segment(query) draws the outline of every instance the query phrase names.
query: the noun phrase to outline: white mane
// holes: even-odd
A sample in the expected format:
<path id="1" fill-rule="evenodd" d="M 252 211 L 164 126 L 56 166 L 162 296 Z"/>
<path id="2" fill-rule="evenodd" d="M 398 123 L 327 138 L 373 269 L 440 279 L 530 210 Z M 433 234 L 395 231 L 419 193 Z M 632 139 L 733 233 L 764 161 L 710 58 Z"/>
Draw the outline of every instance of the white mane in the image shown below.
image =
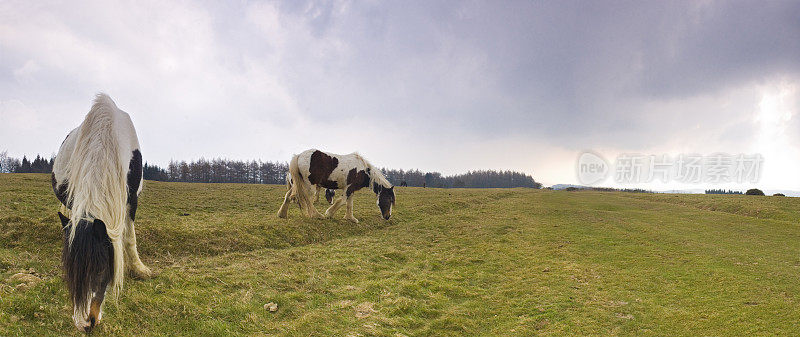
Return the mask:
<path id="1" fill-rule="evenodd" d="M 374 166 L 369 162 L 363 158 L 360 154 L 356 153 L 352 154 L 361 161 L 362 161 L 365 167 L 369 168 L 370 172 L 369 176 L 370 178 L 370 184 L 369 188 L 372 189 L 374 184 L 376 183 L 386 188 L 391 188 L 392 184 L 387 180 L 383 173 L 381 169 Z"/>
<path id="2" fill-rule="evenodd" d="M 114 131 L 114 114 L 119 110 L 110 97 L 101 93 L 96 96 L 92 108 L 79 128 L 73 152 L 65 168 L 68 179 L 68 200 L 72 200 L 70 216 L 73 225 L 70 232 L 69 243 L 74 239 L 76 226 L 83 218 L 98 219 L 104 222 L 114 250 L 114 267 L 112 288 L 115 298 L 121 289 L 124 273 L 123 237 L 125 228 L 125 218 L 127 214 L 127 168 L 121 157 L 119 142 Z"/>

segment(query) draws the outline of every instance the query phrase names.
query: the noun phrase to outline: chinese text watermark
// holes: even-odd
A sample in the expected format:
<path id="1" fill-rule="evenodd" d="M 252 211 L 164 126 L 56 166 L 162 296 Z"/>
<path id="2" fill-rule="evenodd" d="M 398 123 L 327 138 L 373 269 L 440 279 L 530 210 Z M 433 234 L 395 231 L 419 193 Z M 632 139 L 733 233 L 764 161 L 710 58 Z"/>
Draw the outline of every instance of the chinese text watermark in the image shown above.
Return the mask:
<path id="1" fill-rule="evenodd" d="M 689 154 L 681 154 L 672 157 L 666 154 L 658 155 L 622 154 L 617 157 L 612 166 L 600 156 L 592 152 L 584 152 L 579 156 L 576 168 L 579 182 L 586 185 L 593 185 L 604 181 L 612 172 L 615 183 L 626 184 L 647 183 L 655 181 L 665 182 L 698 183 L 755 183 L 760 180 L 763 157 L 759 154 L 736 154 L 718 153 L 709 155 Z"/>

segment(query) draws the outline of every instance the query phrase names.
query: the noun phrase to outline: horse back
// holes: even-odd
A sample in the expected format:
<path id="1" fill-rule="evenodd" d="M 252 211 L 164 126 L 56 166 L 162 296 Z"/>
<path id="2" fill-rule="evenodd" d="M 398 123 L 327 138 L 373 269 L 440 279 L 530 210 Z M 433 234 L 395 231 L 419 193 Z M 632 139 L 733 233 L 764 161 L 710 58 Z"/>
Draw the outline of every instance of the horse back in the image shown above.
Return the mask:
<path id="1" fill-rule="evenodd" d="M 129 208 L 129 216 L 134 219 L 138 200 L 138 195 L 141 191 L 143 179 L 142 158 L 135 129 L 129 115 L 125 112 L 116 107 L 111 109 L 112 129 L 113 138 L 117 149 L 121 168 L 126 176 L 126 195 Z M 54 192 L 59 201 L 67 208 L 71 208 L 71 204 L 68 200 L 68 190 L 70 182 L 68 180 L 68 166 L 75 149 L 82 128 L 86 127 L 85 122 L 71 131 L 63 141 L 55 158 L 51 178 L 51 184 Z"/>
<path id="2" fill-rule="evenodd" d="M 345 189 L 350 194 L 356 190 L 369 185 L 369 173 L 364 161 L 359 155 L 354 153 L 350 154 L 342 155 L 325 152 L 314 149 L 302 152 L 298 157 L 298 164 L 308 183 L 330 189 Z"/>

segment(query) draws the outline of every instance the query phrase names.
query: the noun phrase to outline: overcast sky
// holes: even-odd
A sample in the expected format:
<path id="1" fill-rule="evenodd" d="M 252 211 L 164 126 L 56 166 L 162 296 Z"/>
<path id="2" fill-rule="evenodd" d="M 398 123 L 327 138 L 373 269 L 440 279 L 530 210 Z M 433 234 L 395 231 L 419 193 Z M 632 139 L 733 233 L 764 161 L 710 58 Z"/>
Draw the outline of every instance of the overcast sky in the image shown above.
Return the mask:
<path id="1" fill-rule="evenodd" d="M 473 169 L 512 169 L 527 172 L 545 184 L 576 183 L 575 162 L 582 150 L 592 150 L 612 161 L 619 153 L 664 154 L 760 153 L 765 157 L 760 187 L 800 189 L 800 13 L 800 2 L 794 1 L 484 1 L 370 1 L 202 2 L 136 1 L 60 2 L 0 0 L 0 149 L 14 156 L 55 153 L 66 133 L 82 121 L 96 92 L 107 92 L 134 120 L 145 161 L 164 165 L 171 159 L 224 158 L 287 161 L 292 154 L 312 147 L 339 153 L 358 151 L 378 166 L 457 173 Z M 675 183 L 652 188 L 686 187 Z"/>

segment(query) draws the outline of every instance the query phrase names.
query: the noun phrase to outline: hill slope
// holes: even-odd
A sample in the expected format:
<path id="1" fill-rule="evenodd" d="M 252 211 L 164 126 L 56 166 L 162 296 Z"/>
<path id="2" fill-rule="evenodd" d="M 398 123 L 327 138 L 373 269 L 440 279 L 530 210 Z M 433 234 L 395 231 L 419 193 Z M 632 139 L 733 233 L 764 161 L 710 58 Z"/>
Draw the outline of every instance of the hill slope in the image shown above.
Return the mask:
<path id="1" fill-rule="evenodd" d="M 588 334 L 687 335 L 798 334 L 800 319 L 797 295 L 800 291 L 800 200 L 793 198 L 667 195 L 522 190 L 401 188 L 397 193 L 398 204 L 391 222 L 380 221 L 373 195 L 362 191 L 355 202 L 358 226 L 342 220 L 312 220 L 303 218 L 293 206 L 287 219 L 275 218 L 285 187 L 257 185 L 161 183 L 147 181 L 140 204 L 136 230 L 143 261 L 159 275 L 147 281 L 127 280 L 118 304 L 107 303 L 104 318 L 95 333 L 99 335 L 351 335 L 358 336 Z M 58 265 L 61 235 L 56 214 L 58 206 L 46 175 L 0 174 L 0 335 L 79 335 L 73 328 Z M 19 272 L 30 272 L 44 280 L 30 288 L 18 287 L 8 277 Z M 274 314 L 263 307 L 268 301 L 279 304 Z"/>

